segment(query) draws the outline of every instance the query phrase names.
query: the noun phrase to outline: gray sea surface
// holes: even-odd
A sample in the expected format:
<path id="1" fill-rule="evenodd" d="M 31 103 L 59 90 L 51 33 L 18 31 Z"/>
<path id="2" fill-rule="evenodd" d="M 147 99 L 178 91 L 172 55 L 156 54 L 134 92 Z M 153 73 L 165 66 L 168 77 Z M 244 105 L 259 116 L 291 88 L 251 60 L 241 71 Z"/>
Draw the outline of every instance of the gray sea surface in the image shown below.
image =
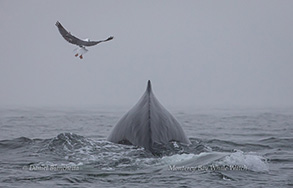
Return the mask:
<path id="1" fill-rule="evenodd" d="M 124 107 L 107 107 L 103 106 L 89 107 L 7 107 L 0 107 L 0 187 L 139 187 L 276 187 L 289 187 L 293 185 L 293 108 L 170 108 L 169 110 L 178 120 L 192 143 L 189 147 L 172 141 L 161 153 L 153 154 L 142 148 L 116 144 L 106 141 L 108 135 L 117 122 L 129 109 Z"/>

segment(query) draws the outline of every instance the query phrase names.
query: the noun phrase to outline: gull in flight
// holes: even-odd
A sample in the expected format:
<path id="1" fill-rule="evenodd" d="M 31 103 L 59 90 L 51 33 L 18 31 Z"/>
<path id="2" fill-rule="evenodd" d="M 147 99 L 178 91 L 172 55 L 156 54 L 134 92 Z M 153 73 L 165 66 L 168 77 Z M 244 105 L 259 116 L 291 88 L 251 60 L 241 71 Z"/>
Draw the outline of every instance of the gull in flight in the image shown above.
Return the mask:
<path id="1" fill-rule="evenodd" d="M 84 47 L 88 47 L 96 45 L 102 42 L 104 42 L 112 40 L 115 37 L 111 36 L 104 40 L 96 41 L 90 41 L 89 39 L 85 39 L 83 40 L 78 38 L 74 36 L 63 27 L 59 21 L 57 21 L 55 25 L 57 26 L 60 33 L 63 37 L 64 39 L 70 43 L 78 46 L 79 47 L 74 50 L 75 54 L 76 52 L 75 56 L 78 57 L 78 55 L 80 59 L 83 59 L 83 54 L 85 54 L 88 50 Z"/>

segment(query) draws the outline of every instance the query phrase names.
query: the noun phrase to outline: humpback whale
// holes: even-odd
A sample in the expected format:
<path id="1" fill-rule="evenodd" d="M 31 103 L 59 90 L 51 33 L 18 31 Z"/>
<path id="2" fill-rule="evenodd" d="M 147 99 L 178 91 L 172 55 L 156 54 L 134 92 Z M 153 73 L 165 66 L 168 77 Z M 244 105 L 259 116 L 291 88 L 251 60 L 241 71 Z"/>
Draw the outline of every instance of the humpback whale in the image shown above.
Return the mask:
<path id="1" fill-rule="evenodd" d="M 118 122 L 111 132 L 107 139 L 108 141 L 120 144 L 127 144 L 139 146 L 144 148 L 152 152 L 155 145 L 165 145 L 172 141 L 177 141 L 181 143 L 190 144 L 189 140 L 186 136 L 180 124 L 159 102 L 156 98 L 152 91 L 151 82 L 149 79 L 146 91 L 134 107 L 127 112 Z"/>

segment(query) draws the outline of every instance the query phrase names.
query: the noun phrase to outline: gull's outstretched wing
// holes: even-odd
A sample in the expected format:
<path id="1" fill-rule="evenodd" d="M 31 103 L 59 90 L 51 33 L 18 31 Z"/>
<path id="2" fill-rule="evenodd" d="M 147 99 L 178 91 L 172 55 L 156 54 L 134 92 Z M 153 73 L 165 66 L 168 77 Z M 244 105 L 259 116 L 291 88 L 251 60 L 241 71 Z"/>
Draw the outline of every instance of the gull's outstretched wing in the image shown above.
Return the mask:
<path id="1" fill-rule="evenodd" d="M 93 46 L 98 44 L 99 43 L 108 41 L 113 39 L 115 37 L 112 36 L 110 37 L 106 38 L 108 39 L 97 41 L 86 41 L 82 40 L 82 45 L 85 46 Z"/>
<path id="2" fill-rule="evenodd" d="M 109 37 L 108 39 L 99 41 L 85 41 L 78 38 L 72 35 L 63 27 L 59 21 L 57 21 L 55 25 L 57 26 L 60 33 L 63 37 L 64 39 L 70 43 L 80 46 L 80 47 L 85 46 L 93 46 L 98 44 L 99 43 L 108 41 L 113 39 L 115 37 Z"/>
<path id="3" fill-rule="evenodd" d="M 55 25 L 57 26 L 60 33 L 63 37 L 64 39 L 70 43 L 80 46 L 82 46 L 81 44 L 83 41 L 72 35 L 63 27 L 59 21 L 57 21 Z"/>

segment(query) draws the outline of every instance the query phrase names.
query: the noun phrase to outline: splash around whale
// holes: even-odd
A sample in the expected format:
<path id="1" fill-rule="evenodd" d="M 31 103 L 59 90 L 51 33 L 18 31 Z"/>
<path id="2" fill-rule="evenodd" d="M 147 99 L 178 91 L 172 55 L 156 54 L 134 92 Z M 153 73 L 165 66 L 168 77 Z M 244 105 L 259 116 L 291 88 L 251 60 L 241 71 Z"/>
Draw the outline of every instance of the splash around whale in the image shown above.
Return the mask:
<path id="1" fill-rule="evenodd" d="M 143 147 L 152 152 L 155 145 L 163 145 L 167 144 L 171 141 L 175 141 L 186 144 L 190 144 L 189 140 L 186 136 L 180 124 L 159 102 L 156 98 L 152 91 L 151 83 L 149 79 L 146 91 L 134 107 L 125 114 L 118 122 L 111 132 L 107 139 L 108 141 L 121 144 L 129 144 L 138 146 Z"/>

